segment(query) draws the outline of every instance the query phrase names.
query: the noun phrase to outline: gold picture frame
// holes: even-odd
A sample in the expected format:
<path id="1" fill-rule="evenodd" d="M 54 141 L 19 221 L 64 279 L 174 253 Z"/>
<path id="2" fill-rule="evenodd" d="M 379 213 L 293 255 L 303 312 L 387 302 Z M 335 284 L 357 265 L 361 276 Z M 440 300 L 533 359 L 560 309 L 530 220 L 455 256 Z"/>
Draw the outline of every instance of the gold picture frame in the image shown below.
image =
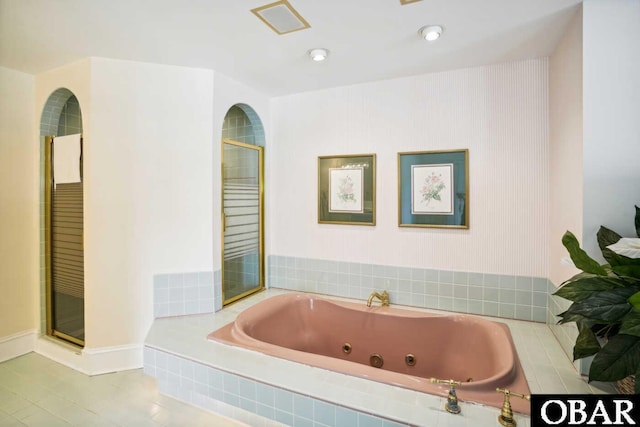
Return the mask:
<path id="1" fill-rule="evenodd" d="M 469 229 L 469 178 L 468 149 L 456 149 L 458 150 L 440 151 L 398 152 L 398 226 L 403 227 L 420 227 Z"/>
<path id="2" fill-rule="evenodd" d="M 328 224 L 375 225 L 376 173 L 376 154 L 352 154 L 350 155 L 324 156 L 318 156 L 318 223 Z"/>

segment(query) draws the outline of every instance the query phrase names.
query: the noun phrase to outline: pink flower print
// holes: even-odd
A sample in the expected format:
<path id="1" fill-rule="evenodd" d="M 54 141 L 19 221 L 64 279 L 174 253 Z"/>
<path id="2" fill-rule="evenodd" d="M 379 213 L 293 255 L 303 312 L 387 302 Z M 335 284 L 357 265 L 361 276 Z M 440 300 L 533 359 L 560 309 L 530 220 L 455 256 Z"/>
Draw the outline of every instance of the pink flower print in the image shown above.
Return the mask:
<path id="1" fill-rule="evenodd" d="M 340 180 L 338 187 L 338 192 L 337 197 L 344 202 L 356 202 L 355 197 L 354 190 L 354 186 L 352 178 L 348 175 Z"/>
<path id="2" fill-rule="evenodd" d="M 433 171 L 429 176 L 426 177 L 421 190 L 421 194 L 422 198 L 421 202 L 426 204 L 428 206 L 432 200 L 440 201 L 441 199 L 440 192 L 445 188 L 445 184 L 443 183 L 441 178 L 441 174 L 436 175 Z"/>

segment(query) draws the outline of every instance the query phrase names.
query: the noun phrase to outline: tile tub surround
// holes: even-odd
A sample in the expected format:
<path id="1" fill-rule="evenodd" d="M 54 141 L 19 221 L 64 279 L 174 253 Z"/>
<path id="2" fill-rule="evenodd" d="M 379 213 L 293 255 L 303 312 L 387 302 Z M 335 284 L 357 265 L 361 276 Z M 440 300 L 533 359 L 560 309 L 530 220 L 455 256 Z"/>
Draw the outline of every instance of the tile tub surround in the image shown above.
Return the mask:
<path id="1" fill-rule="evenodd" d="M 228 399 L 243 398 L 239 403 L 264 414 L 274 414 L 299 419 L 297 425 L 326 426 L 326 409 L 336 422 L 341 415 L 357 412 L 356 416 L 371 421 L 371 425 L 399 424 L 439 426 L 495 426 L 499 409 L 463 402 L 461 415 L 452 415 L 444 412 L 445 397 L 429 395 L 267 356 L 257 352 L 228 346 L 204 339 L 207 334 L 234 320 L 238 313 L 257 302 L 272 296 L 291 292 L 283 290 L 271 289 L 250 297 L 213 314 L 156 319 L 145 341 L 145 371 L 158 379 L 160 390 L 181 399 L 201 406 L 213 396 L 220 396 L 220 392 L 229 393 Z M 532 393 L 607 393 L 612 391 L 607 384 L 587 383 L 577 372 L 546 324 L 504 319 L 493 319 L 509 326 Z M 222 390 L 214 380 L 212 387 L 194 379 L 196 374 L 190 372 L 191 367 L 198 370 L 211 369 L 208 373 L 218 371 L 223 375 L 229 375 L 230 387 L 223 382 Z M 273 390 L 274 395 L 288 396 L 283 401 L 275 398 L 267 404 L 256 395 L 256 400 L 248 399 L 235 384 L 236 378 L 253 397 L 253 389 Z M 159 356 L 159 352 L 173 358 L 173 373 Z M 529 426 L 529 418 L 518 414 L 517 419 L 520 426 Z M 176 370 L 175 362 L 185 363 L 185 373 Z M 301 406 L 293 408 L 290 404 L 291 399 L 298 399 Z M 329 299 L 347 300 L 343 298 L 322 296 Z M 311 411 L 316 406 L 323 409 Z M 376 415 L 370 419 L 365 416 Z"/>
<path id="2" fill-rule="evenodd" d="M 391 303 L 417 307 L 541 322 L 547 322 L 547 296 L 550 283 L 547 278 L 490 274 L 471 272 L 427 269 L 301 258 L 272 255 L 268 257 L 268 283 L 270 287 L 350 298 L 365 299 L 374 291 L 387 290 L 391 293 Z"/>
<path id="3" fill-rule="evenodd" d="M 149 347 L 145 347 L 145 373 L 157 378 L 159 392 L 253 426 L 313 425 L 330 427 L 337 426 L 363 426 L 398 427 L 407 425 L 333 404 L 302 394 L 293 392 L 271 385 L 256 381 Z"/>
<path id="4" fill-rule="evenodd" d="M 210 313 L 214 313 L 216 302 L 220 299 L 216 294 L 216 288 L 220 288 L 220 271 L 214 272 L 197 272 L 153 275 L 153 305 L 155 318 Z"/>
<path id="5" fill-rule="evenodd" d="M 557 315 L 567 310 L 572 302 L 552 294 L 558 289 L 550 282 L 548 294 L 548 314 L 547 323 L 569 359 L 573 357 L 573 348 L 578 335 L 578 329 L 574 323 L 557 324 L 560 319 Z M 574 362 L 575 368 L 584 375 L 588 375 L 589 368 L 591 363 L 592 357 L 581 359 Z"/>

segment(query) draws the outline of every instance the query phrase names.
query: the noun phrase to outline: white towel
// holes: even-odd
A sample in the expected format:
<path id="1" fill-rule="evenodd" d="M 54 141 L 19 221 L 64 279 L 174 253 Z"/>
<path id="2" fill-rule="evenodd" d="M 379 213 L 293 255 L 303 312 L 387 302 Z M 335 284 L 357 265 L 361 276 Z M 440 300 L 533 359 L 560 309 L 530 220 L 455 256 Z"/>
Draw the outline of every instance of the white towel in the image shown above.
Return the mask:
<path id="1" fill-rule="evenodd" d="M 53 143 L 53 178 L 55 184 L 70 183 L 81 182 L 80 171 L 81 139 L 81 134 L 74 134 L 65 136 L 55 137 Z"/>

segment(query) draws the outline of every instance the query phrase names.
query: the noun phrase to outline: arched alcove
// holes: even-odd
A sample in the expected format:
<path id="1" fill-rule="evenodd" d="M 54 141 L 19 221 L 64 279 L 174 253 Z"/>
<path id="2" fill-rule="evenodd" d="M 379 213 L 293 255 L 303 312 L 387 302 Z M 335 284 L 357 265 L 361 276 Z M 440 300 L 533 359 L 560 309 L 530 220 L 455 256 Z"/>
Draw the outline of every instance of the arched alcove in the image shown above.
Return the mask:
<path id="1" fill-rule="evenodd" d="M 246 104 L 239 103 L 233 106 L 228 110 L 223 122 L 222 137 L 249 144 L 264 147 L 265 145 L 265 137 L 264 128 L 261 120 L 253 108 Z"/>
<path id="2" fill-rule="evenodd" d="M 230 108 L 224 118 L 222 134 L 222 198 L 223 242 L 222 279 L 220 285 L 216 285 L 216 309 L 260 290 L 264 288 L 264 199 L 263 190 L 264 172 L 263 149 L 265 145 L 265 136 L 262 122 L 256 112 L 247 104 L 236 104 Z"/>
<path id="3" fill-rule="evenodd" d="M 79 345 L 84 345 L 84 303 L 83 192 L 82 182 L 52 184 L 52 146 L 56 138 L 76 134 L 82 134 L 82 114 L 78 99 L 69 89 L 59 88 L 50 95 L 43 108 L 40 121 L 40 202 L 41 209 L 40 222 L 40 268 L 45 272 L 40 279 L 41 299 L 41 331 Z M 80 144 L 78 161 L 80 161 L 82 149 Z"/>
<path id="4" fill-rule="evenodd" d="M 82 133 L 82 118 L 80 106 L 78 101 L 74 94 L 69 90 L 65 88 L 59 88 L 50 95 L 43 109 L 40 124 L 40 136 L 63 136 L 78 133 Z"/>

